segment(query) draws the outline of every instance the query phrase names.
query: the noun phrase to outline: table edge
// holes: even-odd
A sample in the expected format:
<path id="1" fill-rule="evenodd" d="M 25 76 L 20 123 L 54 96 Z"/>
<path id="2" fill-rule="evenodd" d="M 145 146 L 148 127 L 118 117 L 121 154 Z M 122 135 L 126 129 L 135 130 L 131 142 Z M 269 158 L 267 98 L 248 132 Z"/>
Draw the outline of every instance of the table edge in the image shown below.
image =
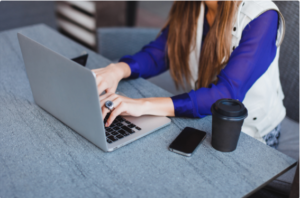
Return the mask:
<path id="1" fill-rule="evenodd" d="M 279 173 L 264 183 L 250 192 L 244 196 L 242 197 L 246 197 L 244 198 L 248 197 L 261 189 L 266 186 L 273 181 L 273 180 L 282 175 L 291 169 L 295 166 L 297 165 L 297 161 L 296 161 L 284 170 Z"/>

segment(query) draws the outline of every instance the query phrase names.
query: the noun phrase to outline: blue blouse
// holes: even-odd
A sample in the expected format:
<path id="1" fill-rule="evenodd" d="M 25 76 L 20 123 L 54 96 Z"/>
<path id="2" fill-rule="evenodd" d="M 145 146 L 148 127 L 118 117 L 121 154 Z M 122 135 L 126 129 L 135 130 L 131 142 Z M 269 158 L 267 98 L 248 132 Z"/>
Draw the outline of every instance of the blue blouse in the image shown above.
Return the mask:
<path id="1" fill-rule="evenodd" d="M 188 93 L 183 94 L 171 97 L 174 105 L 175 112 L 175 116 L 196 117 L 204 117 L 211 114 L 210 108 L 213 103 L 222 98 L 228 98 L 237 99 L 242 102 L 247 92 L 251 87 L 267 70 L 269 66 L 275 58 L 277 49 L 276 44 L 278 20 L 278 13 L 273 10 L 269 10 L 250 22 L 243 30 L 241 39 L 239 44 L 233 51 L 225 68 L 219 73 L 217 84 L 212 84 L 207 88 L 201 88 L 197 90 L 192 90 Z M 143 47 L 141 51 L 132 56 L 128 55 L 121 58 L 119 61 L 127 63 L 131 69 L 131 76 L 128 78 L 136 78 L 140 77 L 147 78 L 152 77 L 165 71 L 170 67 L 167 63 L 166 45 L 168 33 L 168 28 L 165 28 L 156 40 Z M 209 30 L 209 26 L 205 16 L 202 41 L 204 41 L 206 35 Z"/>

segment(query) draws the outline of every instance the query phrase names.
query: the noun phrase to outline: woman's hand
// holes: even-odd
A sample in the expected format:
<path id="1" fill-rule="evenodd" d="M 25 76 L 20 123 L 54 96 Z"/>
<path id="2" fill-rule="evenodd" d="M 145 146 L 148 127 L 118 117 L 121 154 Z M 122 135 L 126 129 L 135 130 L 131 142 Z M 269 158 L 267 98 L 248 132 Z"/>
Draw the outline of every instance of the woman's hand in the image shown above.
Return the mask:
<path id="1" fill-rule="evenodd" d="M 115 64 L 111 64 L 104 68 L 102 68 L 91 70 L 94 72 L 96 76 L 96 80 L 98 89 L 98 93 L 100 94 L 104 91 L 108 92 L 113 93 L 116 91 L 118 84 L 123 78 L 126 78 L 130 76 L 131 72 L 130 68 L 127 63 L 121 62 L 120 62 Z"/>
<path id="2" fill-rule="evenodd" d="M 113 93 L 107 93 L 101 96 L 100 97 L 100 103 L 102 111 L 102 115 L 103 119 L 105 118 L 110 111 L 109 109 L 105 107 L 105 102 L 108 101 L 112 101 L 114 105 L 114 108 L 110 115 L 110 116 L 105 124 L 105 127 L 111 126 L 110 125 L 118 115 L 130 115 L 136 117 L 140 116 L 144 114 L 145 106 L 145 101 L 142 100 L 144 99 L 133 99 Z"/>
<path id="3" fill-rule="evenodd" d="M 110 114 L 110 116 L 105 124 L 105 128 L 111 125 L 111 124 L 118 115 L 128 115 L 136 117 L 143 115 L 169 116 L 174 116 L 174 108 L 173 103 L 171 98 L 149 98 L 133 99 L 113 93 L 106 93 L 100 97 L 100 103 L 102 111 L 103 120 L 110 111 L 110 110 L 105 107 L 105 101 L 112 101 L 114 105 L 114 108 Z"/>

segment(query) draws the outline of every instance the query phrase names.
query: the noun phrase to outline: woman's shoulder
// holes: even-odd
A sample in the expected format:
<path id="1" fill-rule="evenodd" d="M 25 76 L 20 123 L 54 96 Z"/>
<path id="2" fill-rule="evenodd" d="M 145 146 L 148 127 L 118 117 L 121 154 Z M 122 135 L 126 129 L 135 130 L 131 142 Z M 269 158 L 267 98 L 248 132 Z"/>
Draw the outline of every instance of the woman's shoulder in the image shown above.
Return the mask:
<path id="1" fill-rule="evenodd" d="M 240 19 L 239 23 L 244 23 L 240 25 L 242 25 L 243 29 L 253 20 L 257 18 L 263 14 L 264 12 L 264 20 L 267 18 L 271 20 L 275 20 L 280 19 L 279 20 L 279 23 L 278 30 L 276 46 L 280 46 L 283 40 L 285 33 L 285 23 L 284 18 L 283 16 L 274 2 L 270 1 L 243 1 L 240 6 L 241 6 L 240 11 L 238 14 L 246 15 L 248 18 L 248 20 L 242 20 L 243 17 L 240 17 Z M 272 10 L 277 12 L 266 12 Z M 276 15 L 277 17 L 280 16 L 276 19 Z"/>
<path id="2" fill-rule="evenodd" d="M 279 10 L 275 3 L 271 1 L 243 1 L 241 7 L 242 5 L 241 12 L 246 15 L 251 19 L 253 20 L 254 19 L 261 15 L 263 13 L 269 10 L 274 10 L 278 12 L 279 12 Z"/>

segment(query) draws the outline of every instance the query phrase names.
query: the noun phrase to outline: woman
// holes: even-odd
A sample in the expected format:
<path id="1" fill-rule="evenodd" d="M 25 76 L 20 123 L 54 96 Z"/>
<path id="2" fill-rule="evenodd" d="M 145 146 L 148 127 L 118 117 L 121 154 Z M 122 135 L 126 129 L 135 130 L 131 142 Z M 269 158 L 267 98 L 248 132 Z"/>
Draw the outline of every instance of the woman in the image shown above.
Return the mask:
<path id="1" fill-rule="evenodd" d="M 93 70 L 96 75 L 99 93 L 106 91 L 100 98 L 103 116 L 104 118 L 109 111 L 103 104 L 107 101 L 113 101 L 115 108 L 104 126 L 109 126 L 117 115 L 127 115 L 138 116 L 145 115 L 194 117 L 201 118 L 211 114 L 210 108 L 213 103 L 221 98 L 231 98 L 243 101 L 248 110 L 248 117 L 244 122 L 242 131 L 255 138 L 273 147 L 277 146 L 280 133 L 280 123 L 285 116 L 285 109 L 282 102 L 283 95 L 279 79 L 278 63 L 279 47 L 282 41 L 284 32 L 284 21 L 282 16 L 275 4 L 270 2 L 206 1 L 204 2 L 175 2 L 170 12 L 169 19 L 167 23 L 156 40 L 147 45 L 139 52 L 132 56 L 125 56 L 116 64 L 111 64 L 104 68 Z M 192 88 L 190 92 L 169 98 L 151 98 L 133 99 L 118 95 L 114 93 L 120 80 L 124 78 L 136 78 L 140 77 L 147 78 L 157 75 L 167 70 L 169 68 L 176 85 Z"/>

